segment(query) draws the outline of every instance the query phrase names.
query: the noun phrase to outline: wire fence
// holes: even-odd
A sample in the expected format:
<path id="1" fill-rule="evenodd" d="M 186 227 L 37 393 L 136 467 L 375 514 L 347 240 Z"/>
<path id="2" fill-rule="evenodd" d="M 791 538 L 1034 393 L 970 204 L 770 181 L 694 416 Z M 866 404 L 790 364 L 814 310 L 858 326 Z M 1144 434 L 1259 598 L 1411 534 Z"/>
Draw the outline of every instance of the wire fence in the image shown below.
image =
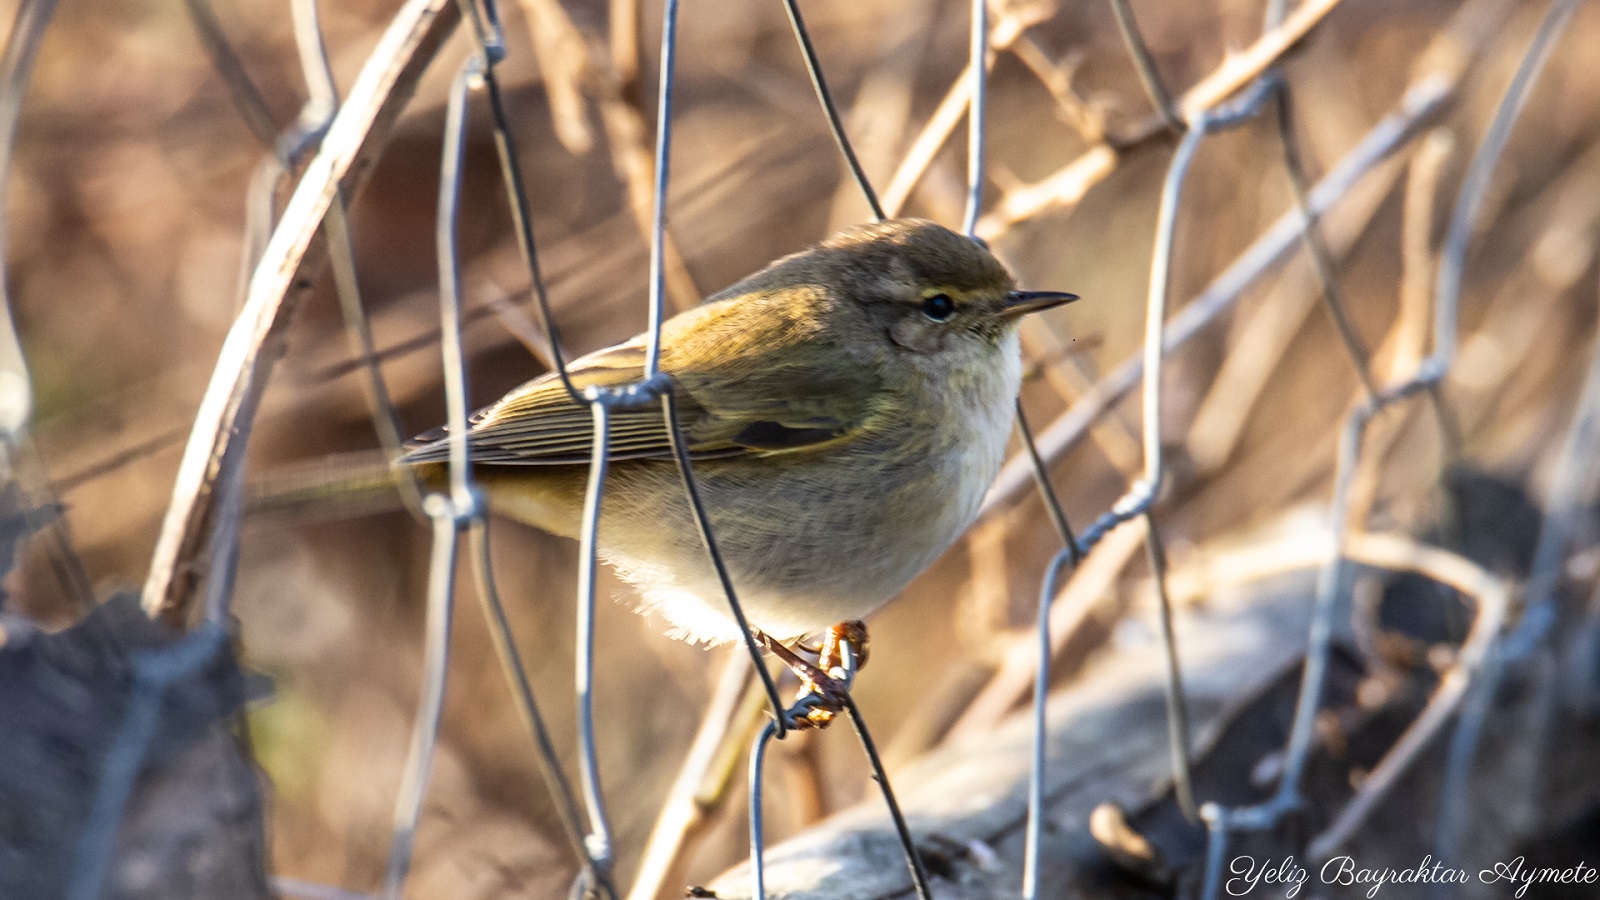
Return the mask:
<path id="1" fill-rule="evenodd" d="M 1036 486 L 1061 543 L 1042 575 L 1032 636 L 1017 639 L 972 707 L 1003 711 L 1031 692 L 1033 731 L 1026 831 L 1016 890 L 1029 899 L 1049 895 L 1040 866 L 1049 796 L 1047 699 L 1071 626 L 1062 619 L 1077 574 L 1119 530 L 1143 545 L 1159 603 L 1173 797 L 1183 817 L 1206 830 L 1200 896 L 1221 896 L 1231 843 L 1243 834 L 1275 829 L 1309 803 L 1303 789 L 1352 565 L 1413 572 L 1470 597 L 1476 609 L 1469 633 L 1423 707 L 1329 824 L 1307 842 L 1313 857 L 1327 857 L 1351 837 L 1433 739 L 1453 723 L 1435 844 L 1440 860 L 1459 861 L 1474 757 L 1499 673 L 1547 642 L 1581 504 L 1593 494 L 1593 410 L 1600 395 L 1588 381 L 1560 456 L 1519 625 L 1504 581 L 1460 553 L 1368 534 L 1357 505 L 1367 431 L 1385 409 L 1423 395 L 1437 412 L 1446 457 L 1460 455 L 1462 439 L 1444 388 L 1456 363 L 1463 277 L 1498 165 L 1521 111 L 1578 3 L 1551 1 L 1472 154 L 1444 235 L 1429 306 L 1413 314 L 1433 323 L 1429 350 L 1407 371 L 1381 378 L 1345 298 L 1327 217 L 1376 168 L 1410 150 L 1460 96 L 1468 69 L 1461 59 L 1419 73 L 1395 109 L 1313 184 L 1298 140 L 1306 114 L 1284 62 L 1340 4 L 1337 0 L 1268 3 L 1259 35 L 1190 90 L 1171 92 L 1126 0 L 1109 5 L 1154 115 L 1127 135 L 1089 134 L 1088 151 L 1040 183 L 1010 185 L 991 205 L 984 188 L 998 181 L 985 155 L 990 72 L 1003 52 L 1035 60 L 1027 9 L 977 0 L 971 4 L 967 64 L 881 194 L 875 190 L 834 98 L 798 2 L 784 8 L 843 163 L 877 220 L 897 215 L 962 116 L 968 121 L 962 232 L 990 243 L 1077 200 L 1109 178 L 1132 147 L 1176 140 L 1157 203 L 1141 352 L 1091 385 L 1045 429 L 1035 432 L 1018 402 L 1022 452 L 1007 464 L 980 517 L 987 521 Z M 411 0 L 396 15 L 344 98 L 338 95 L 314 0 L 290 3 L 307 103 L 283 132 L 205 0 L 187 2 L 196 32 L 262 150 L 252 272 L 195 421 L 141 599 L 148 615 L 188 629 L 181 641 L 135 659 L 133 693 L 111 746 L 76 851 L 68 897 L 102 896 L 130 791 L 152 748 L 162 698 L 171 685 L 227 654 L 244 510 L 244 453 L 298 296 L 326 261 L 358 363 L 377 441 L 392 459 L 403 435 L 361 292 L 348 202 L 390 135 L 406 101 L 462 24 L 470 47 L 448 88 L 437 189 L 438 331 L 449 432 L 448 491 L 430 493 L 404 468 L 395 473 L 403 498 L 431 527 L 422 682 L 389 837 L 382 897 L 403 895 L 444 718 L 460 554 L 466 553 L 492 640 L 580 875 L 571 896 L 658 897 L 684 845 L 695 790 L 725 745 L 750 733 L 739 696 L 751 671 L 769 714 L 749 750 L 750 894 L 766 897 L 764 806 L 769 744 L 803 729 L 817 709 L 848 715 L 901 847 L 910 891 L 925 899 L 941 893 L 925 865 L 926 843 L 906 821 L 852 689 L 858 661 L 844 644 L 840 697 L 805 692 L 786 705 L 763 651 L 787 652 L 749 627 L 698 486 L 660 344 L 678 258 L 669 222 L 679 2 L 662 3 L 653 159 L 648 169 L 652 211 L 638 223 L 649 244 L 646 350 L 639 379 L 620 386 L 583 388 L 572 378 L 533 233 L 539 207 L 523 175 L 512 96 L 498 73 L 511 60 L 497 4 Z M 1188 709 L 1160 506 L 1171 492 L 1168 358 L 1295 252 L 1304 246 L 1321 300 L 1360 389 L 1340 431 L 1324 551 L 1294 712 L 1272 799 L 1255 805 L 1213 802 L 1194 784 L 1195 726 Z M 470 99 L 481 95 L 491 117 L 501 184 L 543 332 L 530 343 L 594 422 L 575 596 L 576 778 L 548 727 L 493 576 L 486 502 L 471 469 L 461 227 Z M 597 679 L 605 674 L 596 646 L 599 539 L 614 414 L 659 406 L 695 525 L 741 633 L 746 662 L 730 661 L 649 845 L 623 848 L 610 820 L 595 723 Z M 1208 137 L 1258 121 L 1270 111 L 1294 205 L 1184 307 L 1170 310 L 1189 175 Z M 1139 385 L 1139 468 L 1110 507 L 1075 535 L 1050 469 Z M 54 4 L 24 0 L 7 46 L 0 147 L 14 145 L 18 102 Z M 278 876 L 271 889 L 285 896 L 351 898 L 367 893 Z M 4 413 L 10 448 L 22 442 L 29 392 L 22 387 Z M 28 384 L 19 352 L 0 356 L 0 377 Z M 643 858 L 631 887 L 618 882 L 621 853 Z M 291 192 L 280 210 L 270 201 L 276 188 Z"/>

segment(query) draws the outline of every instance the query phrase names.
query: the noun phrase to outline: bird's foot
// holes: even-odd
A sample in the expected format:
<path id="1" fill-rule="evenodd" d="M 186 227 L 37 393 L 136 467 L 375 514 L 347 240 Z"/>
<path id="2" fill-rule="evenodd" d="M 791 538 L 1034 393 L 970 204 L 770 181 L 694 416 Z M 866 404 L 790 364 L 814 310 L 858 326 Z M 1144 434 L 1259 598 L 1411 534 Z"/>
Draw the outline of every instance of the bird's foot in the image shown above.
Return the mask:
<path id="1" fill-rule="evenodd" d="M 791 649 L 763 634 L 757 637 L 764 648 L 777 657 L 794 672 L 801 682 L 794 704 L 784 713 L 786 726 L 799 730 L 823 728 L 846 709 L 849 690 L 855 675 L 865 663 L 867 657 L 868 637 L 865 625 L 861 621 L 853 620 L 830 627 L 826 633 L 814 664 Z"/>
<path id="2" fill-rule="evenodd" d="M 851 620 L 834 625 L 827 630 L 818 658 L 819 667 L 830 673 L 836 668 L 848 671 L 851 678 L 865 667 L 869 656 L 869 638 L 865 623 L 859 620 Z"/>

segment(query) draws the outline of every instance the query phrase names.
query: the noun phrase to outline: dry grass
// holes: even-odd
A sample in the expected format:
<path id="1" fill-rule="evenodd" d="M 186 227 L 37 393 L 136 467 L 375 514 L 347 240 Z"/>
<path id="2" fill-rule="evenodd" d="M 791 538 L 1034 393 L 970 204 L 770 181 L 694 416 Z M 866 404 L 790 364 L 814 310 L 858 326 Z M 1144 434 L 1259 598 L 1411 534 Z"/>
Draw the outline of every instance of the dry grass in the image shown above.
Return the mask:
<path id="1" fill-rule="evenodd" d="M 94 2 L 63 7 L 43 47 L 6 196 L 13 307 L 36 381 L 38 446 L 89 574 L 100 591 L 142 582 L 186 433 L 238 298 L 248 179 L 261 154 L 176 7 Z M 365 890 L 379 884 L 417 687 L 428 533 L 403 512 L 338 518 L 247 526 L 234 606 L 246 662 L 276 679 L 276 697 L 249 717 L 256 753 L 272 783 L 271 845 L 275 873 Z M 1006 3 L 1028 46 L 998 55 L 991 83 L 990 207 L 1027 214 L 986 220 L 994 245 L 1028 287 L 1072 290 L 1086 298 L 1028 335 L 1041 367 L 1023 399 L 1041 427 L 1138 347 L 1157 193 L 1171 141 L 1151 136 L 1107 158 L 1088 190 L 1039 202 L 1039 185 L 1101 142 L 1136 134 L 1149 112 L 1106 4 Z M 1599 14 L 1581 8 L 1535 92 L 1491 189 L 1463 294 L 1463 350 L 1447 391 L 1463 428 L 1462 457 L 1539 495 L 1597 339 L 1593 295 L 1600 173 Z M 1338 423 L 1359 386 L 1300 258 L 1169 359 L 1167 422 L 1174 477 L 1161 519 L 1177 566 L 1328 499 Z M 685 4 L 670 220 L 682 264 L 673 298 L 715 289 L 867 212 L 834 153 L 779 4 Z M 567 344 L 587 351 L 643 328 L 647 247 L 639 228 L 639 142 L 648 139 L 657 6 L 641 10 L 644 76 L 610 60 L 606 3 L 529 3 L 509 6 L 507 77 L 545 270 Z M 460 612 L 441 745 L 421 824 L 411 896 L 559 896 L 574 870 L 480 618 L 469 603 Z M 986 523 L 873 621 L 873 658 L 857 696 L 894 761 L 938 743 L 1029 623 L 1039 578 L 1056 539 L 1031 495 Z M 383 363 L 405 429 L 418 432 L 442 421 L 432 232 L 444 87 L 466 42 L 457 34 L 422 83 L 352 211 L 359 273 L 379 347 L 397 348 Z M 1328 223 L 1344 297 L 1382 377 L 1411 349 L 1399 322 L 1406 269 L 1425 265 L 1467 161 L 1543 5 L 1515 6 L 1474 62 L 1440 128 L 1454 143 L 1429 162 L 1407 154 Z M 721 659 L 661 637 L 608 578 L 600 611 L 600 748 L 626 884 L 698 719 Z M 806 15 L 870 176 L 884 187 L 964 65 L 965 24 L 956 4 L 815 2 Z M 1287 61 L 1311 176 L 1319 177 L 1394 105 L 1457 8 L 1452 2 L 1346 0 Z M 248 461 L 252 475 L 377 446 L 326 274 L 300 308 L 256 423 Z M 1179 227 L 1173 299 L 1190 298 L 1292 203 L 1274 131 L 1267 120 L 1204 145 Z M 496 572 L 558 746 L 571 749 L 575 547 L 506 522 L 495 523 Z M 506 298 L 529 311 L 526 271 L 512 242 L 485 109 L 473 106 L 461 233 L 469 308 Z M 1372 445 L 1367 521 L 1388 531 L 1422 531 L 1435 517 L 1441 447 L 1420 403 L 1385 420 Z M 776 840 L 858 800 L 870 786 L 849 738 L 838 730 L 790 740 L 772 762 L 768 829 Z M 1259 4 L 1222 0 L 1214 4 L 1135 4 L 1164 79 L 1178 90 L 1199 82 L 1259 34 Z M 1052 467 L 1072 518 L 1085 523 L 1112 503 L 1136 465 L 1137 405 L 1129 402 Z M 259 1 L 219 10 L 280 125 L 291 121 L 302 96 L 284 4 Z M 487 402 L 541 368 L 496 315 L 482 315 L 466 331 L 472 397 Z M 390 4 L 340 3 L 321 10 L 337 79 L 347 87 L 392 11 Z M 1063 681 L 1107 643 L 1145 573 L 1141 555 L 1130 553 L 1059 663 Z M 676 883 L 701 882 L 747 855 L 737 788 L 691 848 Z M 964 140 L 957 133 L 910 192 L 904 212 L 957 222 L 963 195 Z M 29 548 L 8 608 L 59 627 L 73 615 L 42 548 Z M 99 471 L 129 447 L 147 451 Z"/>

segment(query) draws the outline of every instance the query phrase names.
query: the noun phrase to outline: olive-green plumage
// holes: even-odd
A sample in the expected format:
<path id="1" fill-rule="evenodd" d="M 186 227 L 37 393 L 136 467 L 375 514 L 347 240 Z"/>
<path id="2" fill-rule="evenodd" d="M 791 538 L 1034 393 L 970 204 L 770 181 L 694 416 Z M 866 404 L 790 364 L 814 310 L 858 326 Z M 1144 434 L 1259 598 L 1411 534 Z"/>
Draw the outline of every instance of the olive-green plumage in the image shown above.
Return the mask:
<path id="1" fill-rule="evenodd" d="M 1018 292 L 1005 268 L 982 245 L 930 222 L 908 218 L 854 228 L 777 262 L 662 324 L 660 369 L 675 379 L 680 421 L 715 535 L 751 624 L 780 640 L 866 615 L 930 564 L 970 523 L 1001 462 L 1021 373 L 1015 325 L 1021 313 L 1066 302 L 1072 295 Z M 689 511 L 659 403 L 612 411 L 600 542 L 602 555 L 641 593 L 643 611 L 659 613 L 680 637 L 705 642 L 731 641 L 738 635 Z M 578 535 L 593 434 L 591 410 L 573 401 L 558 377 L 548 375 L 522 385 L 473 417 L 468 436 L 474 472 L 497 511 L 560 535 Z M 623 384 L 641 379 L 647 349 L 642 336 L 574 361 L 567 367 L 577 387 Z M 436 478 L 449 451 L 445 437 L 431 435 L 404 458 Z"/>

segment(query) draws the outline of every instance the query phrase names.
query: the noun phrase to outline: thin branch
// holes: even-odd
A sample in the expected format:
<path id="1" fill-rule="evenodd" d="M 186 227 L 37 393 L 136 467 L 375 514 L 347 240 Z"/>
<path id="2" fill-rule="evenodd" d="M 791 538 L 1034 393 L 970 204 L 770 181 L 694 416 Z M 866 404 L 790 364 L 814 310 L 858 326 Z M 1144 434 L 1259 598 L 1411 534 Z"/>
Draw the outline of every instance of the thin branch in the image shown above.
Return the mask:
<path id="1" fill-rule="evenodd" d="M 147 613 L 174 624 L 183 622 L 200 569 L 197 557 L 209 529 L 214 507 L 213 486 L 221 465 L 242 463 L 242 447 L 235 446 L 238 427 L 256 413 L 291 310 L 323 260 L 314 239 L 337 190 L 350 194 L 370 167 L 363 164 L 374 156 L 437 50 L 460 20 L 453 0 L 412 0 L 398 13 L 362 71 L 315 157 L 310 161 L 253 276 L 243 309 L 230 330 L 195 420 L 141 599 Z"/>
<path id="2" fill-rule="evenodd" d="M 991 240 L 1020 223 L 1048 212 L 1076 204 L 1089 190 L 1112 172 L 1121 153 L 1164 132 L 1146 132 L 1114 149 L 1109 143 L 1098 143 L 1045 179 L 1011 190 L 978 222 L 977 234 Z M 1216 70 L 1186 92 L 1175 106 L 1184 122 L 1192 123 L 1197 115 L 1214 107 L 1255 80 L 1276 63 L 1335 8 L 1342 0 L 1307 0 L 1281 26 L 1266 33 L 1244 51 L 1228 56 Z"/>
<path id="3" fill-rule="evenodd" d="M 1376 534 L 1353 535 L 1346 544 L 1346 554 L 1354 561 L 1395 571 L 1410 571 L 1449 586 L 1473 600 L 1477 611 L 1469 636 L 1422 711 L 1371 772 L 1332 823 L 1309 844 L 1309 856 L 1322 860 L 1343 845 L 1450 719 L 1474 677 L 1486 660 L 1489 647 L 1499 634 L 1509 610 L 1512 594 L 1510 586 L 1467 559 L 1440 549 L 1421 546 L 1403 538 Z"/>
<path id="4" fill-rule="evenodd" d="M 750 662 L 745 654 L 735 651 L 729 655 L 716 682 L 696 733 L 667 794 L 645 846 L 638 874 L 628 894 L 628 900 L 656 900 L 691 836 L 705 824 L 705 810 L 700 798 L 701 786 L 717 762 L 723 745 L 736 731 L 733 726 L 739 717 L 741 696 L 750 677 Z"/>
<path id="5" fill-rule="evenodd" d="M 1425 76 L 1407 90 L 1399 109 L 1377 124 L 1310 193 L 1311 209 L 1320 215 L 1346 195 L 1353 185 L 1432 124 L 1453 98 L 1456 84 L 1436 76 Z M 1183 344 L 1230 307 L 1259 277 L 1283 262 L 1300 239 L 1301 223 L 1297 209 L 1286 212 L 1193 300 L 1168 320 L 1162 345 L 1169 351 Z M 1039 451 L 1048 463 L 1054 463 L 1083 436 L 1093 423 L 1142 381 L 1143 361 L 1136 355 L 1122 363 L 1060 417 L 1036 435 Z M 1012 458 L 1006 464 L 985 501 L 979 520 L 1013 504 L 1030 488 L 1031 476 L 1027 459 Z"/>

